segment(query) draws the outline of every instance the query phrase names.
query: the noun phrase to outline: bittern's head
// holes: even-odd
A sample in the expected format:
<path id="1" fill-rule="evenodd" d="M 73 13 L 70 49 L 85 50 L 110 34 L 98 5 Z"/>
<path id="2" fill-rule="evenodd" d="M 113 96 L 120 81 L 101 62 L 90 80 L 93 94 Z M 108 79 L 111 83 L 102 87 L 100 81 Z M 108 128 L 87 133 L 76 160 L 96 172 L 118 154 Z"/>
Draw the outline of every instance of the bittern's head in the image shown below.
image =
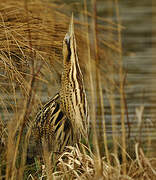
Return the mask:
<path id="1" fill-rule="evenodd" d="M 74 32 L 73 16 L 72 14 L 71 20 L 70 22 L 68 31 L 65 36 L 63 43 L 63 51 L 64 65 L 71 64 L 72 62 L 76 57 L 75 54 L 76 56 L 76 42 Z"/>

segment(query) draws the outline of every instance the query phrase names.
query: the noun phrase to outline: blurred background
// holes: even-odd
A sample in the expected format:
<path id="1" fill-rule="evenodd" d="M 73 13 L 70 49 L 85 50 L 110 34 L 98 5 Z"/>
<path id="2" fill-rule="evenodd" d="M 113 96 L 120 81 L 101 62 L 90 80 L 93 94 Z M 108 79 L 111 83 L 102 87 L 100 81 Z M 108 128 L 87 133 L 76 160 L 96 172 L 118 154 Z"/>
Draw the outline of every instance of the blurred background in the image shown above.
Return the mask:
<path id="1" fill-rule="evenodd" d="M 96 123 L 100 140 L 103 129 L 102 121 L 105 120 L 106 124 L 106 132 L 108 141 L 108 145 L 112 148 L 112 134 L 114 134 L 116 140 L 120 142 L 121 136 L 123 131 L 121 119 L 122 113 L 120 83 L 123 82 L 124 91 L 122 95 L 124 103 L 124 116 L 126 135 L 126 141 L 130 141 L 129 152 L 132 144 L 138 141 L 151 157 L 155 155 L 156 141 L 156 65 L 155 57 L 156 29 L 156 6 L 150 1 L 144 0 L 130 1 L 132 0 L 121 1 L 105 0 L 89 1 L 85 0 L 29 1 L 6 1 L 1 0 L 0 11 L 1 18 L 0 43 L 1 56 L 0 69 L 0 119 L 4 125 L 18 113 L 22 106 L 23 101 L 29 94 L 29 80 L 35 72 L 35 76 L 32 94 L 30 99 L 31 103 L 27 118 L 30 122 L 34 117 L 39 103 L 44 104 L 52 96 L 59 91 L 62 68 L 62 42 L 67 29 L 70 17 L 72 12 L 74 13 L 75 28 L 80 64 L 83 72 L 88 99 L 90 107 L 91 121 L 96 118 Z M 93 81 L 93 90 L 90 86 L 90 73 Z M 89 66 L 89 60 L 88 52 L 90 52 L 91 66 Z M 93 102 L 92 91 L 95 99 Z M 96 75 L 100 73 L 100 79 Z M 103 105 L 100 102 L 102 97 Z M 92 112 L 95 106 L 96 111 Z M 98 92 L 102 91 L 102 95 Z"/>

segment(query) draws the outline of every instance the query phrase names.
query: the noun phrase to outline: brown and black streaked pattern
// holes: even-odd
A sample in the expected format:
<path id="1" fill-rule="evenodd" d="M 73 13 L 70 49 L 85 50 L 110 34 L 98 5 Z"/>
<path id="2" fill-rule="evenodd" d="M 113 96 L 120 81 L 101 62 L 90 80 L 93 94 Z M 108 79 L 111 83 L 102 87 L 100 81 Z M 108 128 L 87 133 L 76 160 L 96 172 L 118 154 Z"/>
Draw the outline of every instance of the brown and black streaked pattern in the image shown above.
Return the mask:
<path id="1" fill-rule="evenodd" d="M 63 151 L 64 147 L 67 145 L 72 145 L 73 139 L 72 125 L 71 125 L 70 121 L 63 112 L 60 107 L 60 95 L 58 94 L 56 94 L 48 103 L 43 106 L 43 107 L 38 113 L 36 117 L 36 121 L 35 123 L 36 129 L 35 127 L 36 138 L 38 139 L 38 143 L 41 145 L 44 139 L 47 144 L 49 149 L 55 152 L 59 152 Z"/>
<path id="2" fill-rule="evenodd" d="M 72 19 L 69 28 L 69 30 L 64 39 L 63 46 L 63 54 L 64 60 L 63 62 L 64 66 L 64 70 L 62 74 L 61 83 L 60 95 L 61 107 L 66 114 L 66 115 L 70 120 L 74 130 L 74 138 L 78 139 L 81 135 L 85 137 L 87 137 L 88 125 L 88 118 L 89 120 L 88 113 L 88 109 L 85 91 L 83 80 L 83 78 L 79 64 L 77 53 L 76 45 L 76 41 L 74 33 L 73 21 Z"/>
<path id="3" fill-rule="evenodd" d="M 73 21 L 73 17 L 72 15 L 70 26 L 69 24 L 69 29 L 64 39 L 63 44 L 63 62 L 64 68 L 61 79 L 61 85 L 60 92 L 51 100 L 46 104 L 43 107 L 37 115 L 35 123 L 36 134 L 41 144 L 44 139 L 51 150 L 57 152 L 63 151 L 66 145 L 72 145 L 77 142 L 79 142 L 82 136 L 87 139 L 88 127 L 88 109 L 85 91 L 83 82 L 83 78 L 79 64 L 78 59 L 76 47 L 76 42 L 74 32 Z"/>

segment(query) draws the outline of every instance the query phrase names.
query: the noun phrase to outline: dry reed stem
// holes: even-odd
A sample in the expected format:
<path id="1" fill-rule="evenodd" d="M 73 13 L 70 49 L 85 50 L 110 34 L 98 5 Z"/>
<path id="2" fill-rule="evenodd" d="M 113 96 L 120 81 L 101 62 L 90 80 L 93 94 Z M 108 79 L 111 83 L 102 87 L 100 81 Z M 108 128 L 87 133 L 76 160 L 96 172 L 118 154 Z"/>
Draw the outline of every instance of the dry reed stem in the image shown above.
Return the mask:
<path id="1" fill-rule="evenodd" d="M 122 54 L 122 50 L 121 33 L 121 29 L 118 24 L 118 26 L 118 39 L 119 47 L 121 50 L 121 52 L 119 54 L 119 62 L 120 66 L 119 68 L 120 84 L 120 99 L 121 115 L 121 119 L 122 135 L 122 146 L 123 148 L 122 153 L 123 167 L 123 173 L 125 176 L 126 172 L 126 152 L 125 154 L 126 150 L 126 138 L 125 121 L 125 108 L 124 93 L 124 89 L 123 82 L 124 84 L 123 71 Z M 119 13 L 118 0 L 115 0 L 116 14 L 118 23 L 119 24 L 121 24 L 120 16 Z"/>
<path id="2" fill-rule="evenodd" d="M 96 129 L 96 113 L 95 109 L 96 109 L 95 105 L 96 103 L 95 98 L 96 100 L 95 95 L 94 91 L 95 93 L 95 91 L 93 79 L 93 75 L 92 70 L 95 71 L 94 67 L 96 66 L 92 65 L 91 58 L 90 46 L 89 37 L 89 31 L 87 26 L 87 47 L 88 63 L 89 80 L 89 81 L 91 93 L 91 103 L 92 105 L 90 106 L 91 114 L 90 112 L 91 117 L 90 115 L 91 120 L 91 124 L 93 131 L 93 143 L 95 147 L 95 154 L 98 156 L 94 156 L 96 163 L 97 161 L 96 166 L 98 174 L 100 169 L 100 156 L 99 152 L 98 141 Z M 87 10 L 87 8 L 85 0 L 84 2 L 84 8 L 86 12 Z M 88 20 L 86 16 L 86 21 L 88 24 Z"/>
<path id="3" fill-rule="evenodd" d="M 103 129 L 103 138 L 105 150 L 107 161 L 110 166 L 109 150 L 108 149 L 107 135 L 106 130 L 105 116 L 104 107 L 103 96 L 101 84 L 100 82 L 102 81 L 99 81 L 99 87 L 100 95 L 101 99 L 100 97 L 101 102 L 100 100 L 101 106 L 102 117 Z M 100 76 L 99 79 L 100 80 L 101 80 Z"/>
<path id="4" fill-rule="evenodd" d="M 94 99 L 93 103 L 95 103 L 96 102 L 97 106 L 101 107 L 100 106 L 100 102 L 99 85 L 99 71 L 98 67 L 99 61 L 98 42 L 97 35 L 98 37 L 97 26 L 97 21 L 96 16 L 97 18 L 96 11 L 96 0 L 92 0 L 93 14 L 93 18 L 92 27 L 94 43 L 94 50 L 95 66 L 95 82 L 96 88 L 95 87 L 96 97 L 95 99 L 95 92 L 94 95 Z M 93 141 L 95 148 L 95 160 L 94 160 L 96 164 L 96 176 L 99 177 L 101 176 L 101 165 L 100 152 L 98 140 L 96 125 L 96 119 L 92 119 L 93 123 Z M 102 123 L 100 121 L 100 127 L 102 127 Z M 98 112 L 97 114 L 99 114 Z M 96 98 L 96 101 L 95 100 Z"/>

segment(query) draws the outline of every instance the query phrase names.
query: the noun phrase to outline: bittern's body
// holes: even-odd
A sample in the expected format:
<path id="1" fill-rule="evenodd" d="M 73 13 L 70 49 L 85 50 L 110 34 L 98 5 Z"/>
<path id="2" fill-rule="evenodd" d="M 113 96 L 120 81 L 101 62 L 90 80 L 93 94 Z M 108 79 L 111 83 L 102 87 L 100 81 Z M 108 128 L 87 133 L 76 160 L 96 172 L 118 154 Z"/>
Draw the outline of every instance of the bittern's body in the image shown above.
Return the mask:
<path id="1" fill-rule="evenodd" d="M 86 96 L 83 81 L 83 77 L 79 65 L 76 47 L 76 42 L 74 33 L 73 20 L 72 16 L 71 22 L 69 26 L 69 30 L 64 39 L 63 44 L 63 58 L 64 70 L 62 74 L 61 80 L 61 84 L 60 93 L 56 94 L 54 98 L 46 104 L 44 106 L 38 114 L 37 114 L 35 126 L 37 131 L 36 132 L 39 140 L 42 144 L 43 139 L 48 145 L 52 151 L 62 151 L 66 145 L 72 145 L 75 143 L 80 141 L 81 136 L 87 138 L 88 124 L 88 110 Z"/>

